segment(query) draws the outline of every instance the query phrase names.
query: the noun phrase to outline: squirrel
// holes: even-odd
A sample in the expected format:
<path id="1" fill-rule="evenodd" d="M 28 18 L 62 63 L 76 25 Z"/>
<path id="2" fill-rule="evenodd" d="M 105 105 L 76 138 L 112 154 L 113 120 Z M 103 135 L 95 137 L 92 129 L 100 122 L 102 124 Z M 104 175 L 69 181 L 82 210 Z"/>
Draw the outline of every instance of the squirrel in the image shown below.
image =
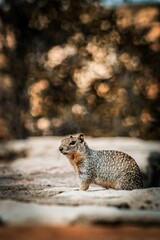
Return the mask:
<path id="1" fill-rule="evenodd" d="M 59 148 L 60 152 L 64 154 L 67 157 L 77 173 L 78 173 L 80 181 L 80 190 L 86 191 L 91 183 L 93 183 L 105 188 L 110 188 L 118 190 L 130 190 L 143 188 L 142 176 L 139 168 L 136 162 L 132 157 L 125 153 L 120 151 L 112 150 L 94 150 L 90 149 L 84 139 L 84 135 L 82 132 L 77 138 L 72 136 L 62 139 L 61 144 Z"/>

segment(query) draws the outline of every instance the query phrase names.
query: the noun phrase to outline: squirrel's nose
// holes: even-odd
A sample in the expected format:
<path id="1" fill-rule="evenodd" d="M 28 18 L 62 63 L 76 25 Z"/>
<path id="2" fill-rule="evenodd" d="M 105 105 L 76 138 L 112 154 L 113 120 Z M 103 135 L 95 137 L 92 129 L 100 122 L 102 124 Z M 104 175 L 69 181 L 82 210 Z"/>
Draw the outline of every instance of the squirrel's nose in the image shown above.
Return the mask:
<path id="1" fill-rule="evenodd" d="M 59 149 L 62 153 L 63 150 L 63 147 L 60 146 Z"/>

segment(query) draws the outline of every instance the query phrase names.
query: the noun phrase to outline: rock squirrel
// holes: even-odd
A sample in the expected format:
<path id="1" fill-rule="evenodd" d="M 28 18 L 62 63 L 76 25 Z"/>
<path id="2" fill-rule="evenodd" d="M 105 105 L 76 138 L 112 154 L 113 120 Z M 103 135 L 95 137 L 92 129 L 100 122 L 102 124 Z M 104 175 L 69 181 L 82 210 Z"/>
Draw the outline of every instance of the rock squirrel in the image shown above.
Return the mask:
<path id="1" fill-rule="evenodd" d="M 93 183 L 105 188 L 111 188 L 119 190 L 127 190 L 138 189 L 143 187 L 142 178 L 140 170 L 137 164 L 134 159 L 127 154 L 126 153 L 114 150 L 100 150 L 98 151 L 90 149 L 87 144 L 84 140 L 84 134 L 79 134 L 79 137 L 74 137 L 72 136 L 62 139 L 59 149 L 69 160 L 78 174 L 80 179 L 80 190 L 84 191 L 88 189 L 90 184 Z"/>

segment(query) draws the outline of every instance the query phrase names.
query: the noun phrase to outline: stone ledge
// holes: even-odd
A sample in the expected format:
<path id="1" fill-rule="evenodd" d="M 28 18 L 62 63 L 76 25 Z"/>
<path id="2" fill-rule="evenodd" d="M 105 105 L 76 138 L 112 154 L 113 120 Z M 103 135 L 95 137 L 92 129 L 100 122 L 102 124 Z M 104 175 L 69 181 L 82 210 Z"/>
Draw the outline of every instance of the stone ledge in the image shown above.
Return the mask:
<path id="1" fill-rule="evenodd" d="M 136 190 L 129 191 L 108 189 L 108 190 L 95 187 L 95 188 L 91 187 L 92 190 L 85 191 L 87 192 L 79 191 L 66 191 L 54 196 L 52 199 L 52 204 L 69 205 L 75 206 L 82 205 L 88 205 L 108 206 L 126 209 L 147 209 L 160 210 L 160 188 L 152 188 Z"/>
<path id="2" fill-rule="evenodd" d="M 79 183 L 78 178 L 66 158 L 58 153 L 58 148 L 61 138 L 33 138 L 26 140 L 13 142 L 9 144 L 13 149 L 21 150 L 20 149 L 28 148 L 28 156 L 11 161 L 0 161 L 0 225 L 53 225 L 92 224 L 113 224 L 118 222 L 122 223 L 141 224 L 160 224 L 160 188 L 156 187 L 129 191 L 118 191 L 110 189 L 107 190 L 97 186 L 91 185 L 88 191 L 84 192 L 78 191 Z M 119 150 L 125 151 L 135 158 L 141 167 L 141 170 L 146 174 L 149 167 L 147 158 L 150 152 L 154 151 L 158 152 L 160 146 L 159 142 L 150 141 L 146 142 L 138 139 L 118 138 L 97 138 L 99 139 L 86 138 L 91 148 L 98 149 L 109 149 L 113 148 Z M 155 163 L 159 165 L 159 155 L 155 155 Z M 151 176 L 155 176 L 153 171 Z M 158 177 L 160 172 L 156 172 Z"/>
<path id="3" fill-rule="evenodd" d="M 5 224 L 10 225 L 53 225 L 84 224 L 84 225 L 89 224 L 111 224 L 116 223 L 139 224 L 143 225 L 148 224 L 160 224 L 160 211 L 150 210 L 134 210 L 118 209 L 114 207 L 94 206 L 87 205 L 83 206 L 57 206 L 59 205 L 49 206 L 32 203 L 25 203 L 8 200 L 4 201 L 0 200 L 0 217 L 1 221 L 5 226 Z"/>

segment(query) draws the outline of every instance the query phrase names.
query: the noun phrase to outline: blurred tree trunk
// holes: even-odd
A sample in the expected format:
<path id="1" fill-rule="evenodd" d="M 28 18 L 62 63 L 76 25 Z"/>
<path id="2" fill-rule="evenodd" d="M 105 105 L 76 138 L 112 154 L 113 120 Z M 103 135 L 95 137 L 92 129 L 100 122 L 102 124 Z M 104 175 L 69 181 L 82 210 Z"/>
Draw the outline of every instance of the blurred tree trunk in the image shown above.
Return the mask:
<path id="1" fill-rule="evenodd" d="M 2 32 L 5 40 L 4 42 L 3 51 L 2 51 L 7 60 L 7 65 L 3 68 L 1 72 L 2 86 L 2 91 L 0 97 L 0 102 L 1 114 L 0 118 L 3 119 L 3 126 L 6 131 L 0 133 L 0 139 L 17 138 L 25 138 L 27 135 L 27 131 L 25 127 L 25 114 L 28 109 L 28 99 L 26 91 L 27 70 L 27 66 L 24 62 L 25 56 L 25 35 L 22 34 L 26 31 L 26 28 L 23 15 L 22 17 L 19 10 L 18 12 L 14 1 L 10 1 L 10 11 L 0 11 L 0 19 L 2 22 Z M 6 79 L 8 79 L 9 83 L 8 90 L 7 88 Z"/>

